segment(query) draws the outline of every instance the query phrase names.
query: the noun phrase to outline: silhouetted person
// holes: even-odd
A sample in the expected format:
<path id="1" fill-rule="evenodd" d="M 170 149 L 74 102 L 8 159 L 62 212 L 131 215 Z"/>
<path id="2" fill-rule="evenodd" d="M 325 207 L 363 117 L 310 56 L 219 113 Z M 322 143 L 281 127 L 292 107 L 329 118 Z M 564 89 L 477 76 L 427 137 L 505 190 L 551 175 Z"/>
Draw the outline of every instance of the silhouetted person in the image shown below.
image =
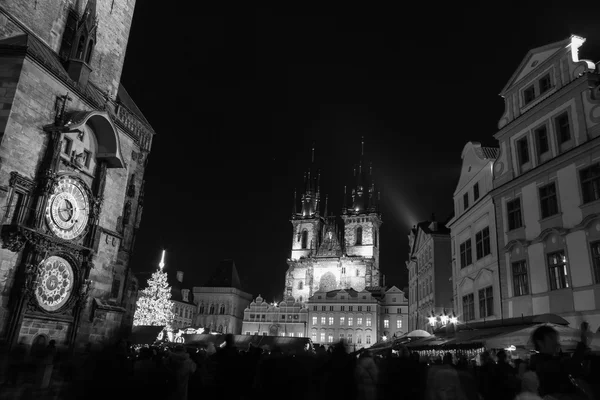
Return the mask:
<path id="1" fill-rule="evenodd" d="M 25 371 L 26 363 L 27 351 L 27 347 L 25 343 L 25 338 L 21 337 L 17 345 L 14 346 L 9 355 L 10 359 L 8 365 L 9 365 L 8 372 L 8 383 L 13 386 L 16 386 L 19 381 L 19 379 Z"/>
<path id="2" fill-rule="evenodd" d="M 377 390 L 379 370 L 369 351 L 363 351 L 359 358 L 355 371 L 355 376 L 357 387 L 357 400 L 375 400 L 377 397 Z"/>
<path id="3" fill-rule="evenodd" d="M 168 357 L 165 364 L 174 380 L 173 382 L 172 391 L 169 395 L 169 400 L 187 400 L 188 396 L 188 389 L 189 379 L 196 370 L 196 364 L 191 359 L 189 355 L 181 345 L 178 345 L 172 353 Z"/>

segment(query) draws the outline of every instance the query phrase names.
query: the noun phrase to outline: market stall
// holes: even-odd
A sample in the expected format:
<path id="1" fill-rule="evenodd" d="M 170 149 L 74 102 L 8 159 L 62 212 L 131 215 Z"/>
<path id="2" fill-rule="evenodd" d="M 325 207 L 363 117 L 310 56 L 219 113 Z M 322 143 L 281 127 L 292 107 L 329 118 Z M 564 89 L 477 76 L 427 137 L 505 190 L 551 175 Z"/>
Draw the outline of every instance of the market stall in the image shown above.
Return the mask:
<path id="1" fill-rule="evenodd" d="M 165 326 L 141 326 L 134 326 L 130 335 L 129 340 L 133 345 L 152 345 L 157 341 L 160 334 L 165 328 Z"/>

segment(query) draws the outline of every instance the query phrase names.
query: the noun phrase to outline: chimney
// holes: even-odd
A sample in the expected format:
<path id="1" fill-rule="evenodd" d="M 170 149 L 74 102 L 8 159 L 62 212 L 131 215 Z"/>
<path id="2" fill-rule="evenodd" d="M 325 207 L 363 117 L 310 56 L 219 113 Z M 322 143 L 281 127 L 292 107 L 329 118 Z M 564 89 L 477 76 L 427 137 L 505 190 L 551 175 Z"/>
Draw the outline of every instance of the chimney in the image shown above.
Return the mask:
<path id="1" fill-rule="evenodd" d="M 177 281 L 181 283 L 183 282 L 183 278 L 184 272 L 182 271 L 177 271 L 177 273 L 176 277 Z"/>
<path id="2" fill-rule="evenodd" d="M 431 218 L 431 222 L 429 226 L 429 229 L 434 232 L 438 230 L 438 224 L 435 218 L 435 214 L 433 213 L 432 212 Z"/>
<path id="3" fill-rule="evenodd" d="M 189 296 L 189 289 L 182 289 L 181 294 L 182 292 L 182 299 L 184 302 L 188 302 Z"/>

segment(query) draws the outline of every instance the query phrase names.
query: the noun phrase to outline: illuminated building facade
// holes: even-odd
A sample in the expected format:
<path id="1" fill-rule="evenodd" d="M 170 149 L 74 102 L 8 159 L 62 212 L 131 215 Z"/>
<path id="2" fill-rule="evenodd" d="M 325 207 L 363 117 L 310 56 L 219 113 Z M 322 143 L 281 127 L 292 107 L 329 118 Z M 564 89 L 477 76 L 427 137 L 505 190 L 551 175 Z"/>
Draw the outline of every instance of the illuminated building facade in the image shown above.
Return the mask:
<path id="1" fill-rule="evenodd" d="M 260 295 L 245 309 L 243 322 L 242 333 L 246 335 L 280 336 L 295 337 L 308 337 L 307 333 L 308 325 L 308 309 L 298 302 L 291 296 L 278 304 L 268 304 Z"/>
<path id="2" fill-rule="evenodd" d="M 177 271 L 175 280 L 171 285 L 171 301 L 173 305 L 173 309 L 174 317 L 172 325 L 174 329 L 191 327 L 194 323 L 197 309 L 197 307 L 193 300 L 193 294 L 188 287 L 184 286 L 183 281 L 184 274 L 183 271 Z"/>
<path id="3" fill-rule="evenodd" d="M 291 221 L 293 228 L 291 255 L 288 261 L 284 292 L 284 298 L 291 296 L 299 302 L 304 302 L 318 291 L 327 292 L 332 290 L 353 288 L 359 290 L 380 285 L 379 258 L 379 232 L 382 221 L 378 206 L 379 196 L 376 192 L 372 177 L 372 169 L 364 167 L 362 159 L 355 171 L 356 182 L 350 193 L 351 199 L 342 209 L 341 219 L 327 215 L 327 199 L 325 199 L 324 211 L 321 215 L 320 173 L 315 174 L 309 170 L 305 177 L 305 188 L 301 198 L 301 206 L 299 212 L 295 197 Z"/>
<path id="4" fill-rule="evenodd" d="M 409 313 L 408 306 L 408 300 L 404 292 L 393 285 L 391 288 L 387 289 L 385 287 L 371 288 L 369 290 L 379 303 L 379 307 L 378 324 L 381 337 L 390 338 L 399 337 L 408 332 L 408 317 Z"/>
<path id="5" fill-rule="evenodd" d="M 0 214 L 2 248 L 0 252 L 0 342 L 11 345 L 22 338 L 28 343 L 43 344 L 54 339 L 59 347 L 82 343 L 111 340 L 119 334 L 126 335 L 129 324 L 125 322 L 127 295 L 130 290 L 129 261 L 142 215 L 144 195 L 143 180 L 154 131 L 120 82 L 135 1 L 46 1 L 13 0 L 1 2 L 0 9 Z"/>
<path id="6" fill-rule="evenodd" d="M 233 260 L 224 260 L 219 265 L 215 272 L 203 287 L 193 287 L 193 294 L 194 302 L 197 306 L 197 314 L 194 326 L 207 328 L 214 332 L 237 334 L 241 334 L 244 315 L 244 311 L 248 306 L 252 300 L 252 296 L 242 290 L 238 272 Z"/>
<path id="7" fill-rule="evenodd" d="M 577 328 L 582 319 L 587 320 L 594 332 L 600 325 L 600 140 L 600 76 L 594 63 L 579 58 L 579 49 L 586 40 L 574 35 L 566 40 L 530 50 L 501 93 L 505 103 L 505 111 L 499 122 L 495 137 L 500 143 L 500 154 L 494 165 L 494 188 L 493 195 L 497 218 L 499 249 L 500 283 L 503 301 L 503 314 L 506 318 L 550 313 L 559 314 Z"/>
<path id="8" fill-rule="evenodd" d="M 428 317 L 433 313 L 437 315 L 452 311 L 452 303 L 453 293 L 451 280 L 452 276 L 452 264 L 450 230 L 432 216 L 432 221 L 425 221 L 418 224 L 411 230 L 409 237 L 409 259 L 406 263 L 409 274 L 409 332 L 416 329 L 429 330 Z"/>
<path id="9" fill-rule="evenodd" d="M 501 317 L 501 302 L 497 247 L 495 210 L 491 194 L 493 187 L 493 165 L 500 149 L 480 146 L 477 142 L 468 142 L 461 153 L 462 165 L 460 178 L 454 193 L 454 215 L 447 225 L 451 232 L 452 256 L 452 275 L 454 310 L 460 322 L 489 320 Z"/>

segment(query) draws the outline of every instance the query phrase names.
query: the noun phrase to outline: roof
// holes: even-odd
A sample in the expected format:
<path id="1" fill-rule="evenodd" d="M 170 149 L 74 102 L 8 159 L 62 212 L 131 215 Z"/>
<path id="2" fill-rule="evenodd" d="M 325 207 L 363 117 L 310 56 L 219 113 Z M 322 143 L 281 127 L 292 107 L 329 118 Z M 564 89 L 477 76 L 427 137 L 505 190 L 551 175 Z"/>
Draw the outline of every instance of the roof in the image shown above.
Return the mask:
<path id="1" fill-rule="evenodd" d="M 433 221 L 424 221 L 417 224 L 417 232 L 420 227 L 422 231 L 427 234 L 450 234 L 450 229 L 446 227 L 443 223 L 436 221 L 438 225 L 438 229 L 434 231 L 429 228 L 432 222 L 435 222 Z"/>
<path id="2" fill-rule="evenodd" d="M 204 287 L 229 287 L 238 289 L 243 290 L 239 277 L 237 269 L 233 260 L 229 259 L 220 262 L 217 268 L 209 280 L 205 283 Z"/>
<path id="3" fill-rule="evenodd" d="M 499 148 L 491 147 L 481 147 L 480 150 L 482 154 L 483 158 L 493 160 L 497 159 L 497 158 L 499 154 Z"/>
<path id="4" fill-rule="evenodd" d="M 127 91 L 121 82 L 118 89 L 117 97 L 117 101 L 124 105 L 133 113 L 143 122 L 149 126 L 151 125 L 146 119 L 141 111 L 137 106 L 130 96 Z"/>
<path id="5" fill-rule="evenodd" d="M 349 296 L 350 297 L 358 297 L 358 293 L 360 293 L 354 289 L 350 288 L 348 289 L 339 289 L 326 292 L 326 297 L 330 297 L 329 298 L 337 296 L 340 291 L 344 290 Z"/>

